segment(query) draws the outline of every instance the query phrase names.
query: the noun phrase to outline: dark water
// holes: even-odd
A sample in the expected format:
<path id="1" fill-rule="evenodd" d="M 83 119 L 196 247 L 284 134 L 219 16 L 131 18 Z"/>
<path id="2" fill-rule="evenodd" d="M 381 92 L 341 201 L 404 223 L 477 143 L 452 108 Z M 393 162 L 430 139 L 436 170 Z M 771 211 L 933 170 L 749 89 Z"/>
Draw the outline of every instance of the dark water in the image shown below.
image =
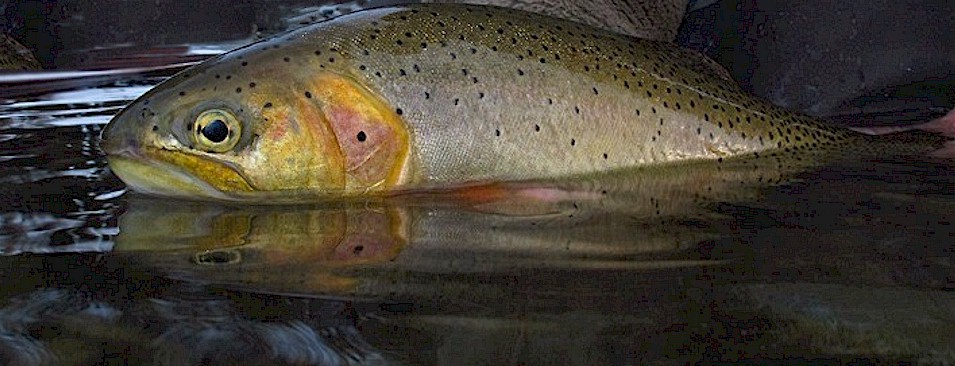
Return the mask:
<path id="1" fill-rule="evenodd" d="M 955 164 L 927 159 L 847 160 L 803 172 L 714 171 L 708 164 L 677 171 L 637 171 L 595 178 L 583 185 L 595 192 L 615 187 L 603 197 L 551 205 L 462 207 L 433 199 L 396 202 L 286 207 L 224 206 L 146 198 L 130 193 L 110 171 L 96 145 L 99 133 L 112 114 L 166 75 L 118 77 L 102 86 L 14 97 L 0 103 L 0 315 L 0 359 L 9 364 L 447 364 L 673 364 L 747 361 L 751 363 L 860 362 L 953 363 L 955 353 Z M 768 174 L 786 179 L 784 184 L 771 186 L 755 182 Z M 712 189 L 700 192 L 702 181 Z"/>

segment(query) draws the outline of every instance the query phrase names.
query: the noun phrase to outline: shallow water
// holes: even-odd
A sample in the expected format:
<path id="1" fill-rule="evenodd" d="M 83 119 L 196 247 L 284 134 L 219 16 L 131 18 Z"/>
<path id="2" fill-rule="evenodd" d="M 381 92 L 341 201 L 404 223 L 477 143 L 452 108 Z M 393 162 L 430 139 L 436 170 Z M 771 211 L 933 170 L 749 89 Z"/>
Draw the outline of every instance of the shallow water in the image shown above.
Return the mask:
<path id="1" fill-rule="evenodd" d="M 624 172 L 593 178 L 582 185 L 599 196 L 554 205 L 465 207 L 434 199 L 283 207 L 223 206 L 147 198 L 131 193 L 109 170 L 96 144 L 101 127 L 125 104 L 168 75 L 123 73 L 112 79 L 96 76 L 95 88 L 82 88 L 82 77 L 56 92 L 46 92 L 39 81 L 30 94 L 0 102 L 0 270 L 6 280 L 0 288 L 0 353 L 8 364 L 156 363 L 161 364 L 627 364 L 738 361 L 793 363 L 807 361 L 954 362 L 955 350 L 955 248 L 952 244 L 955 219 L 955 165 L 945 161 L 898 159 L 851 159 L 802 172 L 755 171 L 743 168 L 716 170 L 706 163 L 677 170 Z M 762 184 L 769 176 L 783 185 Z"/>

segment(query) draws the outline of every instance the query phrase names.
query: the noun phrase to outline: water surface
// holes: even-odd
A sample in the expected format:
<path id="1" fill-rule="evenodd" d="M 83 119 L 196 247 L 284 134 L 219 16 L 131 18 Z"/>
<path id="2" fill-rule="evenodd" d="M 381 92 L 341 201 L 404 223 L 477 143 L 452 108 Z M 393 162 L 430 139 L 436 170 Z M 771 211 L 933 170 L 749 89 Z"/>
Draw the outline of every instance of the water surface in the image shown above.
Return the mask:
<path id="1" fill-rule="evenodd" d="M 955 219 L 955 164 L 929 159 L 847 159 L 805 171 L 768 171 L 742 166 L 719 169 L 705 163 L 677 170 L 638 170 L 593 177 L 581 184 L 599 198 L 528 206 L 462 206 L 437 198 L 360 203 L 289 206 L 227 206 L 143 197 L 131 192 L 110 172 L 96 143 L 100 130 L 121 107 L 169 75 L 175 69 L 50 77 L 31 73 L 6 81 L 24 87 L 23 93 L 0 102 L 0 266 L 5 282 L 0 288 L 0 355 L 12 364 L 154 363 L 158 364 L 625 364 L 750 361 L 758 363 L 833 362 L 953 362 L 955 353 L 955 248 L 952 244 Z"/>

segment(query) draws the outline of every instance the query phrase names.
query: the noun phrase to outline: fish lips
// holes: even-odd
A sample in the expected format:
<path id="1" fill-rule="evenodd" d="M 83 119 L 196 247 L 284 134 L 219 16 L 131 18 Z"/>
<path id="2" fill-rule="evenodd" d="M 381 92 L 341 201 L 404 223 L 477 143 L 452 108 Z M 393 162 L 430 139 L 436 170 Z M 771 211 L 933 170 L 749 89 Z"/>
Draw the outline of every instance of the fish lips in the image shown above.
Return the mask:
<path id="1" fill-rule="evenodd" d="M 237 171 L 218 162 L 210 161 L 203 157 L 150 147 L 140 148 L 130 145 L 118 147 L 103 143 L 102 148 L 107 154 L 106 158 L 113 173 L 123 181 L 131 190 L 150 195 L 184 198 L 204 198 L 229 201 L 235 200 L 233 193 L 250 192 L 254 190 L 245 177 Z M 218 179 L 202 179 L 201 176 Z"/>

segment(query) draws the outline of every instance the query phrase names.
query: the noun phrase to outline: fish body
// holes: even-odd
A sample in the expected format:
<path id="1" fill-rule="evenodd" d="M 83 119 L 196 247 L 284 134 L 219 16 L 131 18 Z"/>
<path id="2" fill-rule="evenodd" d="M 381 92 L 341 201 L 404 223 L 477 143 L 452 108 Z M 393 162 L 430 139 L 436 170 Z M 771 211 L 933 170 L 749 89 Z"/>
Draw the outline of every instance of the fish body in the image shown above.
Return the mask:
<path id="1" fill-rule="evenodd" d="M 6 34 L 0 33 L 0 70 L 9 71 L 38 70 L 42 68 L 39 62 L 30 50 Z"/>
<path id="2" fill-rule="evenodd" d="M 178 74 L 136 100 L 112 120 L 103 133 L 103 145 L 115 172 L 135 189 L 149 193 L 234 200 L 300 196 L 340 197 L 453 187 L 492 182 L 532 181 L 675 163 L 779 154 L 800 160 L 800 151 L 868 149 L 873 137 L 830 126 L 811 117 L 790 112 L 747 94 L 699 55 L 669 43 L 632 38 L 567 21 L 504 8 L 471 5 L 421 4 L 361 11 L 307 27 L 224 54 Z"/>

